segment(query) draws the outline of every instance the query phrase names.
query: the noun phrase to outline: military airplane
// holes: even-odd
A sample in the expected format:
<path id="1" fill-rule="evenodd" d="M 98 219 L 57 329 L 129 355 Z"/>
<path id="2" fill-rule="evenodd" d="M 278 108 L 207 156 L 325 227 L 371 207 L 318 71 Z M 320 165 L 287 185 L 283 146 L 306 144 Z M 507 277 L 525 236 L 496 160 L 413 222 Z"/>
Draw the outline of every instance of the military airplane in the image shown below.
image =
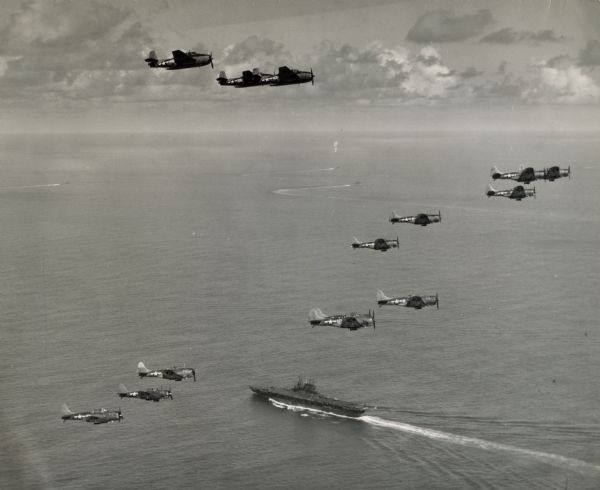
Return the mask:
<path id="1" fill-rule="evenodd" d="M 191 51 L 185 53 L 179 49 L 172 52 L 173 57 L 168 59 L 158 60 L 155 50 L 151 50 L 149 56 L 145 60 L 149 67 L 154 68 L 164 68 L 168 70 L 173 70 L 190 68 L 201 67 L 210 64 L 214 69 L 212 53 L 206 54 L 202 54 Z"/>
<path id="2" fill-rule="evenodd" d="M 570 166 L 566 169 L 562 169 L 558 166 L 554 166 L 540 170 L 535 170 L 531 167 L 521 168 L 518 171 L 505 173 L 500 172 L 498 168 L 494 166 L 491 171 L 491 175 L 494 180 L 501 179 L 507 179 L 528 184 L 533 181 L 540 180 L 548 180 L 552 182 L 557 178 L 566 177 L 570 177 Z"/>
<path id="3" fill-rule="evenodd" d="M 252 72 L 248 70 L 242 72 L 242 76 L 241 77 L 229 79 L 224 71 L 221 71 L 217 80 L 220 85 L 225 86 L 233 86 L 237 88 L 254 87 L 264 85 L 270 85 L 271 81 L 277 76 L 275 75 L 261 73 L 258 68 L 254 68 Z"/>
<path id="4" fill-rule="evenodd" d="M 353 249 L 364 248 L 368 248 L 384 252 L 392 248 L 399 248 L 399 241 L 398 237 L 395 239 L 390 239 L 378 238 L 371 242 L 360 242 L 355 236 L 351 245 Z"/>
<path id="5" fill-rule="evenodd" d="M 536 193 L 535 188 L 525 188 L 521 185 L 517 186 L 512 189 L 502 190 L 494 190 L 490 183 L 487 188 L 486 194 L 488 198 L 493 196 L 500 197 L 506 197 L 510 199 L 514 199 L 520 201 L 524 198 L 533 196 L 535 198 Z"/>
<path id="6" fill-rule="evenodd" d="M 387 305 L 402 306 L 417 309 L 421 309 L 425 306 L 429 306 L 436 305 L 439 310 L 439 302 L 438 295 L 432 296 L 424 296 L 412 295 L 404 297 L 391 298 L 387 296 L 381 290 L 377 290 L 377 301 L 379 306 Z"/>
<path id="7" fill-rule="evenodd" d="M 354 331 L 360 328 L 364 328 L 372 326 L 375 330 L 375 312 L 370 310 L 368 314 L 353 313 L 329 316 L 324 315 L 320 309 L 312 309 L 309 313 L 309 322 L 313 327 L 319 325 L 333 326 L 340 328 L 345 328 Z"/>
<path id="8" fill-rule="evenodd" d="M 306 83 L 310 82 L 314 86 L 314 75 L 312 69 L 309 71 L 303 71 L 295 69 L 291 69 L 286 66 L 279 67 L 277 75 L 268 83 L 272 86 L 277 86 Z"/>
<path id="9" fill-rule="evenodd" d="M 434 223 L 441 222 L 441 211 L 438 211 L 438 214 L 430 214 L 420 213 L 415 216 L 407 216 L 403 217 L 399 216 L 395 211 L 393 213 L 389 220 L 392 223 L 411 223 L 417 225 L 426 226 L 429 224 Z"/>
<path id="10" fill-rule="evenodd" d="M 120 408 L 117 410 L 111 410 L 103 408 L 85 412 L 72 412 L 66 404 L 63 404 L 62 409 L 62 415 L 61 417 L 64 423 L 68 420 L 84 420 L 96 424 L 108 423 L 116 421 L 121 422 L 123 416 Z"/>
<path id="11" fill-rule="evenodd" d="M 196 382 L 196 374 L 194 369 L 185 367 L 181 368 L 175 367 L 168 369 L 164 369 L 151 371 L 145 366 L 143 362 L 139 362 L 138 365 L 137 370 L 139 377 L 153 377 L 167 379 L 176 381 L 180 381 L 187 378 L 193 378 Z"/>
<path id="12" fill-rule="evenodd" d="M 128 391 L 126 387 L 122 384 L 120 384 L 118 394 L 120 398 L 137 398 L 149 401 L 159 402 L 163 398 L 168 398 L 173 399 L 172 393 L 170 389 L 154 388 L 150 388 L 145 390 L 135 391 Z"/>

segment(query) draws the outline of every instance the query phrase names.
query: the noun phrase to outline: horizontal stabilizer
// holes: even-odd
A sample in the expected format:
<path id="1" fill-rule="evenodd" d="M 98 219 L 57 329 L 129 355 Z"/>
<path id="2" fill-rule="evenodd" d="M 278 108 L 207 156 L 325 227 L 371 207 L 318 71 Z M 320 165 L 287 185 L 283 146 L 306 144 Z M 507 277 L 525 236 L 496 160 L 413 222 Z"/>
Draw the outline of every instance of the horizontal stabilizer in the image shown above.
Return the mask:
<path id="1" fill-rule="evenodd" d="M 322 320 L 326 318 L 326 317 L 320 309 L 316 308 L 310 310 L 309 315 L 309 320 L 313 321 L 316 320 Z"/>

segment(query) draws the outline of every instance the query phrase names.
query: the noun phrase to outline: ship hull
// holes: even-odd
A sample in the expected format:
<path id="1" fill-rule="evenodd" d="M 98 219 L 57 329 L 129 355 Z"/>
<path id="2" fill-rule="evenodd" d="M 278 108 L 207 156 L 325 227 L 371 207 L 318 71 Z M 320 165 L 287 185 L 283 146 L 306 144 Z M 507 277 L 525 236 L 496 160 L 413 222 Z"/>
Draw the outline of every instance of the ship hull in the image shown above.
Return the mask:
<path id="1" fill-rule="evenodd" d="M 326 397 L 318 394 L 308 393 L 301 393 L 291 390 L 250 386 L 250 389 L 257 395 L 268 400 L 270 399 L 281 402 L 303 407 L 350 417 L 360 417 L 366 409 L 362 406 L 353 404 L 353 403 Z"/>

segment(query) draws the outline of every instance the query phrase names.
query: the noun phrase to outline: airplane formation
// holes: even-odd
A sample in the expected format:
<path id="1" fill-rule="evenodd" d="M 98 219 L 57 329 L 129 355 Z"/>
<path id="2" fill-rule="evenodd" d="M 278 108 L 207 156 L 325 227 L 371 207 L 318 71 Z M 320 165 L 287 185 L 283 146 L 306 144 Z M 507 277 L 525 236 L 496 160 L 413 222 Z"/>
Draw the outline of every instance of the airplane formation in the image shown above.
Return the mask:
<path id="1" fill-rule="evenodd" d="M 270 74 L 262 73 L 258 68 L 243 71 L 241 76 L 236 78 L 228 78 L 225 71 L 220 71 L 219 76 L 216 80 L 222 86 L 232 86 L 238 88 L 243 88 L 261 86 L 279 86 L 308 83 L 310 82 L 313 86 L 315 77 L 312 69 L 306 71 L 295 69 L 291 69 L 286 66 L 281 66 L 276 74 Z M 172 51 L 172 58 L 159 60 L 156 53 L 153 49 L 145 60 L 149 67 L 154 68 L 163 68 L 169 70 L 176 70 L 192 68 L 197 68 L 209 65 L 214 68 L 212 53 L 206 54 L 202 54 L 191 51 L 186 53 L 180 50 Z"/>
<path id="2" fill-rule="evenodd" d="M 540 180 L 553 182 L 557 179 L 564 177 L 570 178 L 571 170 L 570 166 L 566 169 L 562 169 L 558 166 L 554 166 L 540 170 L 536 170 L 531 167 L 522 167 L 517 171 L 503 173 L 494 165 L 491 170 L 491 178 L 494 180 L 513 180 L 527 185 L 534 181 Z M 536 197 L 536 188 L 526 188 L 522 185 L 518 185 L 512 189 L 497 190 L 492 187 L 490 182 L 485 190 L 488 197 L 504 197 L 518 201 L 528 197 Z"/>
<path id="3" fill-rule="evenodd" d="M 240 77 L 228 78 L 225 71 L 220 71 L 217 81 L 219 85 L 240 88 L 263 86 L 281 86 L 308 83 L 314 84 L 315 76 L 312 70 L 304 71 L 281 66 L 276 73 L 270 74 L 260 72 L 258 68 L 243 71 Z M 364 328 L 375 327 L 375 312 L 369 309 L 368 313 L 350 313 L 327 316 L 320 309 L 316 308 L 309 311 L 309 322 L 311 326 L 331 326 L 352 331 Z M 159 59 L 153 49 L 145 60 L 150 68 L 162 68 L 168 70 L 177 70 L 202 67 L 209 65 L 214 68 L 212 53 L 204 54 L 191 51 L 185 52 L 178 50 L 172 51 L 172 58 Z M 512 180 L 527 185 L 534 181 L 548 181 L 553 182 L 557 179 L 571 176 L 571 168 L 561 169 L 558 165 L 535 171 L 532 167 L 521 168 L 517 171 L 501 173 L 495 165 L 491 172 L 491 179 L 496 180 Z M 79 412 L 72 412 L 67 405 L 63 403 L 61 419 L 65 422 L 68 420 L 85 421 L 96 425 L 123 421 L 122 410 L 102 408 Z M 439 309 L 439 295 L 412 295 L 390 298 L 383 291 L 377 290 L 376 297 L 378 306 L 401 306 L 417 310 L 434 305 Z M 138 362 L 137 373 L 140 378 L 155 378 L 179 381 L 190 379 L 196 380 L 196 371 L 192 368 L 172 368 L 153 370 L 148 369 L 143 362 Z M 172 390 L 168 388 L 159 388 L 153 387 L 130 391 L 121 383 L 117 393 L 120 398 L 136 398 L 147 401 L 158 402 L 163 399 L 173 399 Z M 393 224 L 408 223 L 423 226 L 441 222 L 441 210 L 437 214 L 421 213 L 410 216 L 401 216 L 394 211 L 388 220 Z M 505 197 L 518 201 L 528 197 L 536 197 L 535 187 L 529 189 L 520 184 L 512 189 L 495 190 L 490 183 L 485 191 L 488 197 Z M 394 239 L 379 238 L 369 242 L 361 242 L 355 237 L 351 245 L 353 249 L 365 248 L 383 252 L 400 247 L 399 236 Z"/>
<path id="4" fill-rule="evenodd" d="M 75 412 L 71 411 L 67 405 L 63 403 L 61 419 L 65 422 L 68 420 L 89 422 L 95 425 L 122 421 L 124 417 L 120 407 L 119 410 L 103 408 L 97 408 L 89 411 Z M 151 371 L 145 366 L 143 362 L 138 363 L 137 373 L 140 378 L 157 378 L 177 381 L 181 381 L 185 379 L 192 379 L 196 382 L 196 374 L 195 369 L 185 367 L 181 368 L 175 367 Z M 164 399 L 174 400 L 171 388 L 158 387 L 150 387 L 131 391 L 126 388 L 124 384 L 120 384 L 117 393 L 120 399 L 129 398 L 136 398 L 141 400 L 158 402 Z"/>

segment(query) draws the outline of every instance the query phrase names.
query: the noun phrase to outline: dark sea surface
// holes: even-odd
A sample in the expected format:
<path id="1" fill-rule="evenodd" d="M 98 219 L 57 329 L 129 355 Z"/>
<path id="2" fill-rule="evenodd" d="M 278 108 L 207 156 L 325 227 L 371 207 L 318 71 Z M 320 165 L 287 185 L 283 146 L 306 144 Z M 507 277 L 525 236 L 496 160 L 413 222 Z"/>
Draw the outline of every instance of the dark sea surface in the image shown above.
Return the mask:
<path id="1" fill-rule="evenodd" d="M 113 489 L 201 488 L 206 489 L 327 489 L 600 488 L 600 161 L 599 133 L 412 133 L 366 134 L 340 132 L 321 134 L 68 135 L 0 137 L 1 323 L 0 488 Z M 358 420 L 275 406 L 252 395 L 248 384 L 291 386 L 299 375 L 315 378 L 321 393 L 373 406 Z M 519 202 L 483 195 L 493 163 L 508 172 L 522 164 L 572 166 L 572 179 L 535 183 L 537 198 Z M 317 307 L 329 314 L 375 309 L 377 288 L 392 296 L 439 293 L 440 309 L 376 308 L 377 328 L 351 331 L 308 325 L 308 310 Z M 74 411 L 121 406 L 125 418 L 122 424 L 61 423 L 60 408 L 64 402 Z M 138 379 L 135 368 L 140 360 L 152 369 L 185 364 L 197 370 L 197 383 Z M 148 386 L 172 386 L 174 399 L 156 403 L 116 397 L 120 382 L 132 390 Z M 390 212 L 408 215 L 440 209 L 443 223 L 425 227 L 389 224 Z M 353 235 L 362 240 L 399 237 L 400 249 L 384 253 L 350 248 Z M 513 181 L 496 181 L 495 188 L 513 188 Z"/>

